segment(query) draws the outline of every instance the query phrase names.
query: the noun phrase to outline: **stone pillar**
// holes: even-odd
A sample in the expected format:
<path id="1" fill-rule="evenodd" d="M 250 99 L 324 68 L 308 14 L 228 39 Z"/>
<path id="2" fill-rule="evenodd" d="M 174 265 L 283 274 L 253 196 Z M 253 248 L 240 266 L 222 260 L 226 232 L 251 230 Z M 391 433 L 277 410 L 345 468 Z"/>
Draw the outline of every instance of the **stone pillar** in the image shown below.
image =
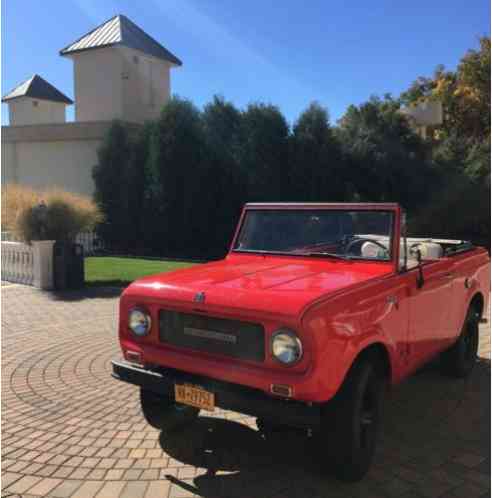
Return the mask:
<path id="1" fill-rule="evenodd" d="M 34 266 L 33 270 L 34 274 L 33 285 L 34 287 L 46 290 L 53 289 L 54 285 L 54 275 L 53 252 L 53 248 L 55 241 L 51 240 L 45 241 L 32 241 L 33 253 L 33 260 Z"/>

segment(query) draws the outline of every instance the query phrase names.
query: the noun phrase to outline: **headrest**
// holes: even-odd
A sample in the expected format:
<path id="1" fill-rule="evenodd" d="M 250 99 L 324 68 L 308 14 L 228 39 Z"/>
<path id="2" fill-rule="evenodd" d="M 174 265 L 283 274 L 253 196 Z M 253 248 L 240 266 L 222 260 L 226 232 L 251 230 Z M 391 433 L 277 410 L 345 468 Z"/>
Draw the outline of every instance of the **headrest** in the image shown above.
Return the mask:
<path id="1" fill-rule="evenodd" d="M 372 258 L 376 259 L 377 258 L 384 257 L 385 255 L 384 250 L 378 245 L 370 241 L 367 241 L 362 244 L 361 249 L 361 256 L 365 258 Z"/>

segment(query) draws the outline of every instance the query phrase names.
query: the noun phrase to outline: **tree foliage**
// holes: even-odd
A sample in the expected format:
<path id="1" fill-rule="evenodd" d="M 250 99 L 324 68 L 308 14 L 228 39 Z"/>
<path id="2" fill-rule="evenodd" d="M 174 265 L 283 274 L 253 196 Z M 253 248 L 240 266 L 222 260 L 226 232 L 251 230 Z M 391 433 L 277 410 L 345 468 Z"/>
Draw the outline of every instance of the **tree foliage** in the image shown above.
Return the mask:
<path id="1" fill-rule="evenodd" d="M 338 137 L 351 164 L 349 168 L 357 197 L 364 201 L 386 201 L 399 202 L 410 211 L 427 198 L 429 181 L 436 176 L 428 159 L 428 149 L 425 143 L 411 130 L 406 119 L 399 111 L 399 103 L 387 95 L 384 99 L 373 97 L 367 102 L 359 106 L 350 106 L 339 123 Z"/>
<path id="2" fill-rule="evenodd" d="M 440 230 L 443 236 L 467 236 L 490 246 L 490 89 L 491 85 L 490 74 L 490 38 L 483 37 L 479 39 L 479 49 L 470 50 L 464 55 L 455 71 L 446 71 L 443 66 L 439 66 L 431 78 L 418 78 L 401 97 L 403 103 L 410 105 L 428 99 L 435 99 L 442 102 L 444 113 L 443 124 L 436 128 L 432 146 L 432 156 L 435 166 L 441 172 L 442 180 L 431 203 L 421 210 L 421 215 L 415 214 L 416 225 L 425 230 L 434 219 L 434 231 Z M 433 213 L 424 220 L 423 211 Z"/>
<path id="3" fill-rule="evenodd" d="M 350 197 L 350 181 L 347 177 L 340 145 L 330 125 L 328 111 L 317 102 L 313 102 L 300 116 L 293 128 L 291 147 L 291 189 L 294 200 L 299 201 L 342 201 Z"/>
<path id="4" fill-rule="evenodd" d="M 131 163 L 130 158 L 132 151 L 132 146 L 129 131 L 122 123 L 115 121 L 109 130 L 98 152 L 98 163 L 93 170 L 93 177 L 95 185 L 95 200 L 105 217 L 105 222 L 100 226 L 99 230 L 106 241 L 114 247 L 127 249 L 136 235 L 132 222 L 131 205 L 129 201 L 131 186 Z"/>
<path id="5" fill-rule="evenodd" d="M 99 152 L 99 163 L 94 169 L 96 199 L 107 220 L 100 230 L 109 245 L 143 254 L 210 257 L 222 256 L 226 251 L 243 204 L 249 201 L 392 201 L 401 203 L 408 211 L 414 227 L 423 235 L 471 238 L 484 242 L 490 240 L 489 227 L 490 210 L 485 205 L 490 194 L 490 38 L 481 38 L 479 49 L 466 52 L 455 72 L 439 66 L 431 77 L 419 77 L 398 100 L 387 95 L 382 98 L 374 97 L 359 105 L 351 105 L 336 126 L 331 125 L 327 109 L 315 102 L 311 103 L 291 127 L 279 109 L 272 104 L 254 103 L 242 111 L 221 97 L 216 97 L 201 110 L 187 100 L 173 97 L 163 108 L 158 121 L 146 123 L 136 134 L 117 121 L 113 124 Z M 411 105 L 438 98 L 443 104 L 446 119 L 430 139 L 423 140 L 414 131 L 401 111 L 401 105 Z"/>
<path id="6" fill-rule="evenodd" d="M 174 97 L 163 109 L 150 141 L 150 150 L 147 167 L 148 174 L 152 180 L 147 185 L 148 215 L 144 221 L 146 237 L 149 241 L 150 247 L 159 240 L 171 253 L 178 253 L 194 246 L 199 250 L 203 247 L 202 240 L 208 224 L 209 193 L 206 186 L 209 182 L 210 164 L 208 160 L 204 132 L 200 112 L 190 101 Z"/>
<path id="7" fill-rule="evenodd" d="M 264 104 L 250 104 L 247 109 L 241 116 L 241 124 L 239 158 L 241 170 L 245 173 L 247 178 L 248 196 L 251 201 L 278 201 L 289 195 L 288 160 L 289 127 L 285 118 L 276 106 Z"/>
<path id="8" fill-rule="evenodd" d="M 208 250 L 218 253 L 224 253 L 230 240 L 230 236 L 233 232 L 243 204 L 248 200 L 247 194 L 248 178 L 246 172 L 241 166 L 240 158 L 241 114 L 232 103 L 226 101 L 222 98 L 215 96 L 213 101 L 205 106 L 202 116 L 209 164 L 209 181 L 206 186 L 212 208 L 211 228 L 208 235 Z"/>
<path id="9" fill-rule="evenodd" d="M 406 105 L 412 105 L 428 99 L 442 101 L 444 112 L 444 121 L 437 131 L 437 138 L 451 148 L 456 160 L 462 161 L 464 151 L 478 143 L 490 140 L 490 89 L 491 85 L 490 72 L 490 38 L 482 37 L 479 41 L 479 49 L 468 51 L 461 60 L 456 71 L 447 71 L 442 65 L 438 66 L 431 78 L 419 77 L 401 97 L 402 102 Z"/>

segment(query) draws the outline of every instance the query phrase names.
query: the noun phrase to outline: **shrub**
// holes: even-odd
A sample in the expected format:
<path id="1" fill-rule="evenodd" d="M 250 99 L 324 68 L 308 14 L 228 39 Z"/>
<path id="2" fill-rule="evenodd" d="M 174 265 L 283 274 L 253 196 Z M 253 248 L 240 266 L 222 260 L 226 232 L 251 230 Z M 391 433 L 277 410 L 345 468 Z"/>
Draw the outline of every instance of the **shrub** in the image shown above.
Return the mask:
<path id="1" fill-rule="evenodd" d="M 14 184 L 10 184 L 2 187 L 2 231 L 7 231 L 16 232 L 16 221 L 22 211 L 31 207 L 40 201 L 39 193 L 30 188 Z"/>
<path id="2" fill-rule="evenodd" d="M 7 185 L 2 188 L 2 202 L 3 214 L 2 227 L 13 232 L 18 238 L 27 242 L 34 240 L 56 240 L 67 241 L 73 239 L 79 232 L 93 229 L 102 219 L 102 215 L 98 208 L 89 198 L 57 189 L 42 191 L 36 191 L 28 187 L 17 185 Z M 39 209 L 40 204 L 46 207 Z"/>
<path id="3" fill-rule="evenodd" d="M 409 235 L 414 236 L 424 236 L 471 240 L 476 244 L 486 246 L 490 251 L 490 186 L 482 182 L 474 182 L 463 176 L 455 178 L 447 184 L 443 190 L 437 193 L 431 202 L 415 213 L 409 224 Z"/>

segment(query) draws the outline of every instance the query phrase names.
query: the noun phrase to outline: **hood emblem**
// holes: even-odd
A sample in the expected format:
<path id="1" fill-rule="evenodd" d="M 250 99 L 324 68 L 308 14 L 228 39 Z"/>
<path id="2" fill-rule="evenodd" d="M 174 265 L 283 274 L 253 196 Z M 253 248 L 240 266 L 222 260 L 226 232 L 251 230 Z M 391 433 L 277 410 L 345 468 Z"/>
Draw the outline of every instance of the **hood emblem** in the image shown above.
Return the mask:
<path id="1" fill-rule="evenodd" d="M 205 292 L 199 292 L 194 296 L 193 301 L 197 303 L 204 303 L 205 301 Z"/>

